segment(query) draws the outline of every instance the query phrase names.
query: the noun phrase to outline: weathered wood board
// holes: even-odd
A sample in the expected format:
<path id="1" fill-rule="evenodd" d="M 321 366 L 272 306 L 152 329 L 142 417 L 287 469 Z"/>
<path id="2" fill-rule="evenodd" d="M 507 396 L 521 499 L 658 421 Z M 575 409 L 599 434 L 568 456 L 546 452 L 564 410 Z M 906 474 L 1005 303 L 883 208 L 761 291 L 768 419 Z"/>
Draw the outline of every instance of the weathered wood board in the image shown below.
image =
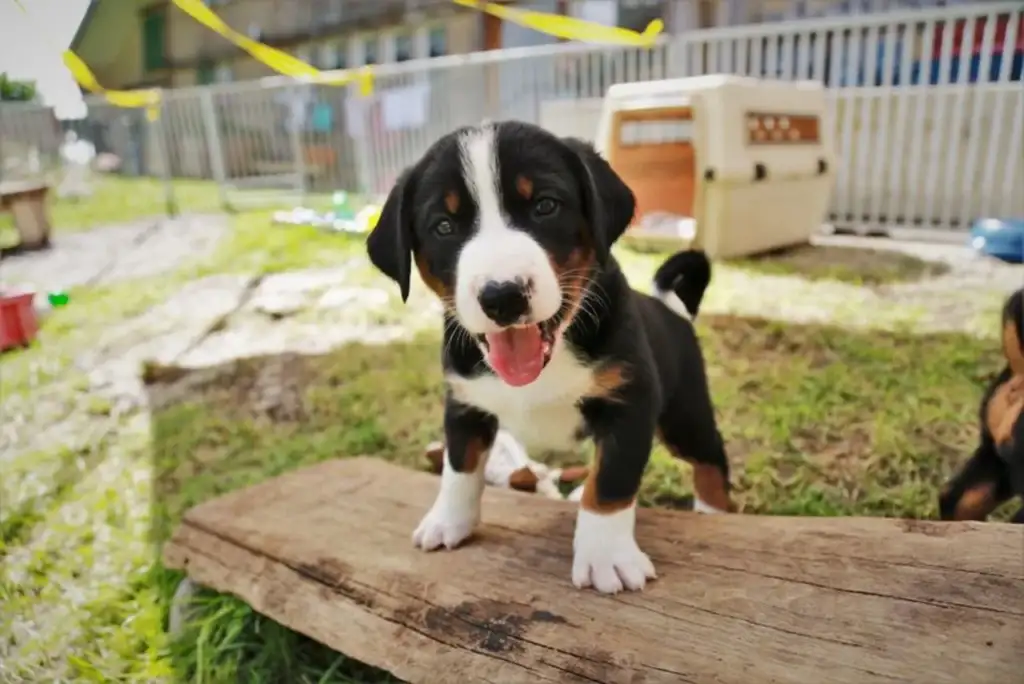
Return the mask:
<path id="1" fill-rule="evenodd" d="M 1003 684 L 1024 681 L 1024 526 L 992 523 L 949 523 L 857 518 L 804 518 L 732 515 L 710 516 L 646 509 L 639 513 L 638 540 L 655 562 L 660 578 L 642 592 L 607 596 L 574 589 L 569 579 L 575 505 L 504 490 L 487 490 L 482 527 L 476 538 L 456 551 L 424 553 L 411 547 L 411 531 L 436 494 L 437 478 L 369 459 L 324 462 L 190 509 L 163 553 L 168 566 L 185 569 L 195 582 L 239 596 L 260 612 L 339 651 L 413 682 L 597 682 L 725 684 L 838 684 L 907 683 Z"/>

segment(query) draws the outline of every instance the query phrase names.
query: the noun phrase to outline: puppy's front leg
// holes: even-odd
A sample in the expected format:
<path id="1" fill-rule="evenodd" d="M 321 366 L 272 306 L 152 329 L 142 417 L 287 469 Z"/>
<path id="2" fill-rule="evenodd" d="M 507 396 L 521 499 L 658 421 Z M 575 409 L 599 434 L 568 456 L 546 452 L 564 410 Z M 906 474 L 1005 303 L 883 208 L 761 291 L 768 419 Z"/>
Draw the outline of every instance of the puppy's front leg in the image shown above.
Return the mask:
<path id="1" fill-rule="evenodd" d="M 653 442 L 654 426 L 643 405 L 624 405 L 610 406 L 606 404 L 597 408 L 601 415 L 592 425 L 600 425 L 594 436 L 596 448 L 594 462 L 584 486 L 575 527 L 572 578 L 574 585 L 580 588 L 591 586 L 601 593 L 616 593 L 624 589 L 641 590 L 648 580 L 656 577 L 654 566 L 635 541 L 636 497 Z M 586 413 L 595 412 L 593 406 Z"/>
<path id="2" fill-rule="evenodd" d="M 470 536 L 480 519 L 480 504 L 484 486 L 484 467 L 497 431 L 498 421 L 494 416 L 454 402 L 450 397 L 445 406 L 445 441 L 447 446 L 444 457 L 440 488 L 434 503 L 413 534 L 414 545 L 428 551 L 442 546 L 451 549 Z"/>

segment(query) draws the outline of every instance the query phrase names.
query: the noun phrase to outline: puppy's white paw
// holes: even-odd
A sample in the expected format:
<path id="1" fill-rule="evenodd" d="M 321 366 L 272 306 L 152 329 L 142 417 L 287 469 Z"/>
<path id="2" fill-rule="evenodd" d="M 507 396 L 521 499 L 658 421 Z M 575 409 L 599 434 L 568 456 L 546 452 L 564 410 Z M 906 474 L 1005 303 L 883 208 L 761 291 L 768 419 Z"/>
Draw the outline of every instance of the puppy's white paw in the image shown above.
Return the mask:
<path id="1" fill-rule="evenodd" d="M 647 580 L 656 578 L 656 572 L 650 559 L 638 546 L 634 538 L 635 508 L 631 507 L 623 511 L 603 515 L 580 509 L 575 532 L 572 577 L 573 584 L 579 588 L 591 586 L 599 592 L 613 594 L 626 590 L 639 590 L 644 588 Z"/>
<path id="2" fill-rule="evenodd" d="M 481 473 L 460 473 L 449 467 L 446 453 L 440 489 L 434 504 L 413 533 L 413 544 L 426 552 L 443 546 L 451 550 L 470 536 L 479 522 L 481 498 L 484 484 Z"/>
<path id="3" fill-rule="evenodd" d="M 413 544 L 426 552 L 443 546 L 451 550 L 470 536 L 475 528 L 479 521 L 479 509 L 459 509 L 450 505 L 446 506 L 438 506 L 443 502 L 438 501 L 420 522 L 413 534 Z"/>

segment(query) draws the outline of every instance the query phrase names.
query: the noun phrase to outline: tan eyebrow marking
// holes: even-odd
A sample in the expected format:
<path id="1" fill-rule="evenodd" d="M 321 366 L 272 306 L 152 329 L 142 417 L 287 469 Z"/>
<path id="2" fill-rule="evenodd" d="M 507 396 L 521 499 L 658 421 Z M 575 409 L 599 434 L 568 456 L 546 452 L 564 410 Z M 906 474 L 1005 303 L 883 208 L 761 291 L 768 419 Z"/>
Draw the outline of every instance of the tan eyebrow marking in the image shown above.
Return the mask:
<path id="1" fill-rule="evenodd" d="M 516 187 L 521 196 L 525 199 L 530 199 L 534 190 L 533 182 L 525 176 L 520 175 L 516 177 Z"/>
<path id="2" fill-rule="evenodd" d="M 445 205 L 448 211 L 453 214 L 457 213 L 460 203 L 459 196 L 456 191 L 448 191 L 444 198 Z"/>

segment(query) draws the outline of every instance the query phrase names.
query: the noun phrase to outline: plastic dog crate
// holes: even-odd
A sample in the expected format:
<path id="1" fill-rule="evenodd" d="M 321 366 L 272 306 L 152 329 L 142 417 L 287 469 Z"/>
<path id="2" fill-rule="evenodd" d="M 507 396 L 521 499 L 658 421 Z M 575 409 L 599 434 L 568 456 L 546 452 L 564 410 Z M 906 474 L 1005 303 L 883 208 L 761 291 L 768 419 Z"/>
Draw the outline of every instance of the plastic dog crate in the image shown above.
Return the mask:
<path id="1" fill-rule="evenodd" d="M 831 126 L 827 122 L 825 93 L 821 83 L 808 81 L 789 82 L 719 75 L 613 85 L 606 94 L 595 145 L 635 193 L 638 207 L 634 220 L 624 239 L 636 243 L 654 243 L 668 247 L 691 245 L 703 248 L 713 258 L 739 257 L 806 242 L 820 229 L 828 207 L 834 176 L 835 157 Z"/>

